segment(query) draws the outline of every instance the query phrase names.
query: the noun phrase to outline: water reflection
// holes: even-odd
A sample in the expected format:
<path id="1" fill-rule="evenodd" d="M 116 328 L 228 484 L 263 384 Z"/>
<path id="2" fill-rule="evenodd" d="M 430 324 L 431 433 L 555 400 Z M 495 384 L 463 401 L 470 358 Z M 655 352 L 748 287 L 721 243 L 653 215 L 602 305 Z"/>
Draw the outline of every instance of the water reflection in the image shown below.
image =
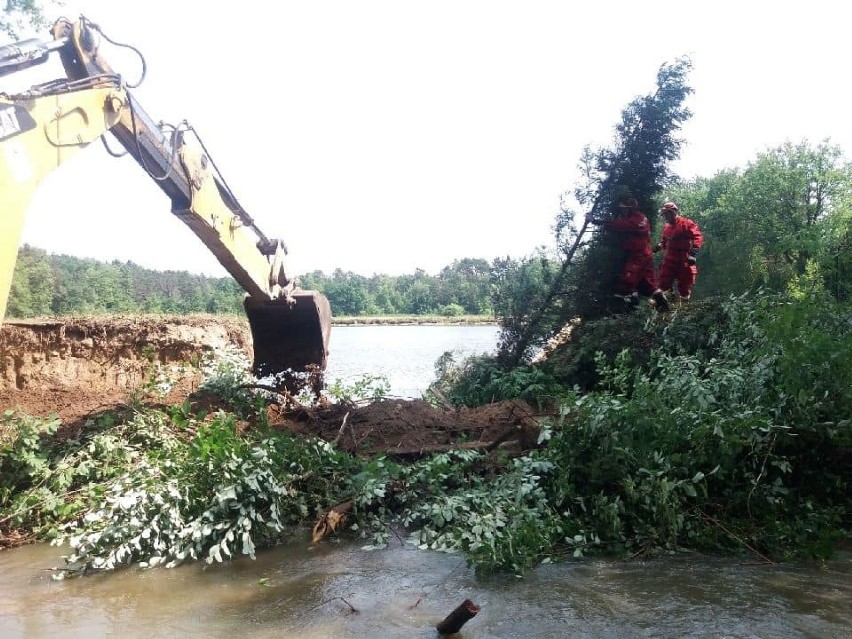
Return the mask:
<path id="1" fill-rule="evenodd" d="M 256 561 L 245 559 L 209 567 L 193 563 L 176 569 L 131 570 L 56 583 L 40 569 L 59 563 L 59 550 L 42 545 L 0 553 L 0 637 L 36 639 L 61 635 L 65 638 L 120 636 L 124 639 L 163 637 L 297 637 L 301 638 L 436 637 L 434 626 L 467 597 L 481 607 L 481 612 L 465 626 L 460 636 L 470 639 L 492 637 L 780 637 L 843 637 L 852 635 L 852 616 L 848 604 L 852 590 L 852 552 L 823 567 L 801 564 L 778 566 L 743 565 L 732 559 L 685 556 L 627 562 L 593 560 L 541 567 L 523 580 L 508 576 L 477 578 L 460 557 L 399 546 L 381 551 L 363 551 L 357 545 L 329 543 L 308 551 L 307 539 L 259 555 Z"/>

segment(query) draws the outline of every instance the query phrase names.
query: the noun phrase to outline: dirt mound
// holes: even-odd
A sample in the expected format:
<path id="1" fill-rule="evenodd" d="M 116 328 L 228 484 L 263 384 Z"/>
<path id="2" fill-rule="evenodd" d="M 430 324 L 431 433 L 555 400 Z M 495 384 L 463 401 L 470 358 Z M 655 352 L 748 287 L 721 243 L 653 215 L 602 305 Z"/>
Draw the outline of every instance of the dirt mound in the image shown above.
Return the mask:
<path id="1" fill-rule="evenodd" d="M 237 318 L 145 316 L 73 319 L 7 323 L 0 327 L 0 411 L 15 409 L 40 418 L 56 413 L 64 423 L 64 430 L 79 431 L 91 415 L 124 407 L 131 395 L 150 404 L 179 403 L 187 399 L 199 410 L 216 408 L 216 402 L 196 393 L 201 376 L 197 364 L 203 352 L 230 347 L 251 355 L 251 336 L 247 323 Z M 316 436 L 336 443 L 341 448 L 360 455 L 386 452 L 403 459 L 457 447 L 486 450 L 502 447 L 516 452 L 534 447 L 538 434 L 537 417 L 531 407 L 522 402 L 505 402 L 479 408 L 439 409 L 422 400 L 386 400 L 363 406 L 333 405 L 285 409 L 273 402 L 267 409 L 270 424 L 301 436 Z M 157 366 L 181 369 L 180 382 L 164 398 L 151 395 L 152 372 Z"/>
<path id="2" fill-rule="evenodd" d="M 314 436 L 336 443 L 339 448 L 357 454 L 369 455 L 383 453 L 402 459 L 409 459 L 454 448 L 490 451 L 500 447 L 516 453 L 536 447 L 539 430 L 536 413 L 523 401 L 500 402 L 477 408 L 444 409 L 433 406 L 424 400 L 383 400 L 361 407 L 334 405 L 321 409 L 305 409 L 281 413 L 276 406 L 269 406 L 268 415 L 272 425 L 297 435 Z"/>

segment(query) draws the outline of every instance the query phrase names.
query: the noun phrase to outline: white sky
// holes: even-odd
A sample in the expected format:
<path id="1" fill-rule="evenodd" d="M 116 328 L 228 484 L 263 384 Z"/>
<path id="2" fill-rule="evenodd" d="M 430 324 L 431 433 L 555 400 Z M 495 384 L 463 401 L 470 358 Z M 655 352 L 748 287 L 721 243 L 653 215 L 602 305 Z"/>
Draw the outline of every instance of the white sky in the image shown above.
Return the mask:
<path id="1" fill-rule="evenodd" d="M 519 257 L 552 242 L 551 226 L 562 194 L 578 181 L 577 164 L 583 145 L 607 144 L 623 107 L 636 96 L 652 91 L 659 65 L 689 54 L 695 66 L 687 81 L 696 90 L 687 103 L 695 114 L 682 131 L 688 145 L 674 168 L 682 177 L 709 176 L 726 167 L 743 166 L 760 152 L 789 140 L 818 142 L 828 137 L 852 158 L 849 24 L 842 2 L 815 0 L 803 3 L 660 0 L 600 2 L 468 0 L 329 0 L 225 3 L 165 1 L 69 0 L 60 16 L 87 15 L 113 40 L 133 45 L 145 55 L 148 77 L 133 95 L 154 120 L 175 123 L 185 119 L 195 127 L 236 196 L 266 235 L 286 240 L 295 273 L 338 268 L 366 275 L 413 273 L 417 267 L 434 274 L 457 258 Z M 111 159 L 99 143 L 47 178 L 28 211 L 22 241 L 53 252 L 224 276 L 225 272 L 193 233 L 170 214 L 168 199 L 131 159 Z M 140 65 L 119 50 L 105 49 L 104 56 L 131 82 L 138 80 Z"/>

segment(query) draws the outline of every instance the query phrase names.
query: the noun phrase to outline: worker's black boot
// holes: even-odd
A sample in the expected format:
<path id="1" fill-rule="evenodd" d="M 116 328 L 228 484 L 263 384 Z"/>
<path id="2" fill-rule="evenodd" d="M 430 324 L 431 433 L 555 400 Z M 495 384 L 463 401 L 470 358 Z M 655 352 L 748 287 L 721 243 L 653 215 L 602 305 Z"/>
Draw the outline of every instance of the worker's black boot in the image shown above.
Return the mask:
<path id="1" fill-rule="evenodd" d="M 670 311 L 670 305 L 663 291 L 659 289 L 653 293 L 652 298 L 654 300 L 656 309 L 659 311 Z"/>

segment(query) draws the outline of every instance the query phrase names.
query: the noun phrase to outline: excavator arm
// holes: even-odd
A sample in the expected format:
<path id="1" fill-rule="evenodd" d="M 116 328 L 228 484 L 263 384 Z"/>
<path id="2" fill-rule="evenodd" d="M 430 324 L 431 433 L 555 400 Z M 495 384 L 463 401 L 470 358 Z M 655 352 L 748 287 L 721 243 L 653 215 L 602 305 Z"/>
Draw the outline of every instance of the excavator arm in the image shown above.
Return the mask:
<path id="1" fill-rule="evenodd" d="M 79 21 L 57 20 L 52 29 L 53 41 L 30 40 L 0 47 L 0 77 L 40 64 L 55 52 L 61 59 L 66 77 L 34 86 L 15 95 L 0 92 L 0 319 L 4 316 L 26 209 L 40 182 L 52 171 L 109 131 L 170 199 L 171 209 L 197 236 L 246 292 L 244 306 L 253 337 L 255 373 L 263 377 L 288 371 L 325 370 L 332 315 L 327 299 L 317 291 L 301 290 L 287 268 L 287 248 L 281 240 L 268 238 L 237 201 L 194 129 L 185 122 L 178 126 L 157 125 L 139 104 L 122 79 L 100 55 L 100 28 L 82 17 Z"/>

